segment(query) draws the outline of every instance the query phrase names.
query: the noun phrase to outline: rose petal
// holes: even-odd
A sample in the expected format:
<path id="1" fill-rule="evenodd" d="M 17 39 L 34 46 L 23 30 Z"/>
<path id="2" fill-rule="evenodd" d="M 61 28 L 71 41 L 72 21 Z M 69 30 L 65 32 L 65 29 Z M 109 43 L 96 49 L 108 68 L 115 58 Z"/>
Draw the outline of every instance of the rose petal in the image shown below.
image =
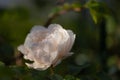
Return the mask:
<path id="1" fill-rule="evenodd" d="M 44 70 L 51 66 L 51 65 L 55 66 L 61 62 L 61 60 L 67 57 L 72 54 L 69 52 L 73 45 L 75 38 L 75 34 L 70 30 L 66 30 L 61 26 L 57 24 L 52 24 L 47 28 L 45 28 L 41 26 L 34 26 L 30 32 L 27 36 L 25 40 L 25 41 L 24 45 L 19 46 L 18 49 L 20 51 L 24 54 L 24 58 L 33 61 L 33 63 L 29 64 L 30 63 L 26 63 L 27 66 L 35 69 Z"/>

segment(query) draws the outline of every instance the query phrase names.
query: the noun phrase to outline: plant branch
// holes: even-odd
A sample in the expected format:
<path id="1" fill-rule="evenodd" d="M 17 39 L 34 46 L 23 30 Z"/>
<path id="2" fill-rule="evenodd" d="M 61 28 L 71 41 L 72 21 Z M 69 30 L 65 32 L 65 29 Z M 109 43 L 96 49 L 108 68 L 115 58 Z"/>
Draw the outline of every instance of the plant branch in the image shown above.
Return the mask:
<path id="1" fill-rule="evenodd" d="M 52 21 L 57 17 L 71 11 L 80 12 L 82 8 L 83 10 L 84 7 L 79 6 L 81 7 L 75 7 L 72 3 L 71 5 L 66 3 L 67 4 L 60 5 L 62 6 L 57 6 L 57 8 L 55 8 L 59 11 L 52 12 L 49 16 L 47 21 L 46 21 L 44 26 L 47 27 L 48 27 L 49 23 L 50 25 Z"/>

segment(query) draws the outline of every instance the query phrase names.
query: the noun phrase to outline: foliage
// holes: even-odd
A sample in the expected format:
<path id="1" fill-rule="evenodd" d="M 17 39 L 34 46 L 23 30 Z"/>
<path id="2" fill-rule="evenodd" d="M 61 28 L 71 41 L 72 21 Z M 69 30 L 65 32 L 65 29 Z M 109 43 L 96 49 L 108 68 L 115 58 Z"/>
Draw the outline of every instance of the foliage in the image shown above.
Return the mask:
<path id="1" fill-rule="evenodd" d="M 104 18 L 109 15 L 110 15 L 110 12 L 108 7 L 106 7 L 108 6 L 104 4 L 106 3 L 99 2 L 92 0 L 88 1 L 85 5 L 85 7 L 89 9 L 90 11 L 90 13 L 95 23 L 96 23 L 100 22 L 102 18 Z"/>
<path id="2" fill-rule="evenodd" d="M 16 7 L 12 9 L 4 9 L 0 8 L 0 80 L 118 80 L 120 79 L 119 75 L 120 71 L 120 49 L 119 51 L 120 45 L 120 28 L 115 24 L 119 24 L 116 22 L 111 10 L 107 4 L 107 3 L 101 1 L 89 0 L 85 2 L 79 1 L 70 1 L 58 0 L 57 5 L 53 6 L 54 0 L 53 1 L 49 1 L 35 0 L 35 4 L 37 5 L 38 10 L 40 10 L 40 13 L 36 13 L 34 9 L 29 9 L 22 7 Z M 29 32 L 29 31 L 33 25 L 38 24 L 43 24 L 47 27 L 50 23 L 58 23 L 65 27 L 67 29 L 72 29 L 74 33 L 78 36 L 76 36 L 76 40 L 72 50 L 75 54 L 64 60 L 58 65 L 53 69 L 54 73 L 55 74 L 51 74 L 51 70 L 49 69 L 48 69 L 44 71 L 40 71 L 29 68 L 23 64 L 27 61 L 25 60 L 24 60 L 22 55 L 17 51 L 17 46 L 22 43 L 24 42 L 25 37 Z M 101 42 L 105 43 L 105 44 L 102 49 L 100 49 L 101 43 L 100 45 Z M 99 30 L 103 30 L 105 34 L 101 34 Z M 35 15 L 39 15 L 41 16 L 36 19 Z M 46 13 L 51 13 L 47 16 L 49 17 L 46 17 Z M 49 10 L 50 9 L 53 11 L 49 12 L 48 12 Z M 42 20 L 46 20 L 46 22 L 44 21 Z M 43 4 L 40 3 L 43 2 Z M 114 8 L 113 5 L 112 8 Z"/>

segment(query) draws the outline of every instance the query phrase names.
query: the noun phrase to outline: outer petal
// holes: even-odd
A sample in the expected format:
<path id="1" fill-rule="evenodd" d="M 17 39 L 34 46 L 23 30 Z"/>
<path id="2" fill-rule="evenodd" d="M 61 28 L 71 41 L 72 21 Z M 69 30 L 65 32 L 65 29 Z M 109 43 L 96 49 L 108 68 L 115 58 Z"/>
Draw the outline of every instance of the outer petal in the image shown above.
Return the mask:
<path id="1" fill-rule="evenodd" d="M 26 47 L 30 48 L 34 45 L 36 44 L 34 43 L 38 43 L 45 39 L 46 35 L 47 37 L 48 32 L 46 31 L 49 31 L 45 28 L 41 26 L 34 26 L 31 31 L 27 36 L 24 44 Z"/>
<path id="2" fill-rule="evenodd" d="M 30 64 L 26 63 L 27 66 L 30 67 L 41 70 L 45 70 L 46 69 L 52 65 L 56 65 L 60 62 L 61 62 L 62 59 L 67 56 L 71 54 L 69 52 L 74 42 L 75 36 L 72 31 L 68 30 L 68 31 L 62 28 L 63 27 L 57 24 L 52 24 L 47 28 L 45 28 L 41 26 L 36 26 L 32 28 L 31 32 L 27 35 L 24 45 L 18 47 L 18 50 L 22 52 L 24 54 L 24 58 L 27 59 L 34 61 L 32 64 Z"/>
<path id="3" fill-rule="evenodd" d="M 43 26 L 35 25 L 31 30 L 30 32 L 37 32 L 35 31 L 42 32 L 47 31 L 47 29 Z"/>
<path id="4" fill-rule="evenodd" d="M 32 65 L 31 63 L 32 67 L 36 67 L 36 65 L 37 63 L 47 65 L 51 66 L 49 65 L 51 65 L 53 60 L 55 59 L 58 54 L 57 47 L 58 47 L 58 43 L 62 42 L 61 41 L 61 35 L 60 37 L 58 32 L 56 31 L 60 29 L 58 29 L 51 28 L 51 32 L 50 29 L 48 33 L 50 34 L 46 36 L 45 39 L 41 40 L 43 41 L 37 42 L 35 41 L 34 43 L 33 40 L 31 44 L 33 44 L 33 43 L 35 44 L 30 47 L 32 52 L 33 54 L 34 52 L 34 59 L 36 60 L 33 60 L 38 62 L 36 63 L 35 61 Z"/>
<path id="5" fill-rule="evenodd" d="M 24 54 L 24 58 L 27 59 L 31 60 L 32 62 L 33 60 L 33 56 L 30 51 L 30 50 L 27 49 L 24 45 L 20 45 L 18 48 L 18 50 L 22 52 Z"/>
<path id="6" fill-rule="evenodd" d="M 25 63 L 28 67 L 33 68 L 39 70 L 44 70 L 48 68 L 49 67 L 51 66 L 48 64 L 41 64 L 37 61 L 33 61 L 35 62 L 31 64 Z"/>
<path id="7" fill-rule="evenodd" d="M 28 53 L 28 50 L 23 46 L 25 45 L 20 45 L 18 48 L 19 51 L 21 51 L 21 53 L 26 54 Z"/>
<path id="8" fill-rule="evenodd" d="M 59 52 L 57 53 L 59 53 L 55 60 L 53 61 L 53 65 L 56 66 L 59 62 L 60 64 L 61 60 L 73 54 L 74 53 L 69 52 L 72 47 L 73 44 L 75 39 L 75 34 L 73 34 L 73 32 L 69 30 L 67 30 L 67 34 L 69 35 L 64 35 L 64 37 L 69 37 L 67 38 L 68 39 L 64 41 L 64 38 L 61 40 L 63 43 L 60 42 L 59 45 L 58 50 Z"/>
<path id="9" fill-rule="evenodd" d="M 70 51 L 75 41 L 75 39 L 76 35 L 70 30 L 67 30 L 68 33 L 70 38 L 69 37 L 70 42 L 68 46 L 68 51 Z"/>
<path id="10" fill-rule="evenodd" d="M 70 42 L 69 37 L 70 39 L 70 37 L 67 31 L 60 26 L 61 25 L 55 24 L 53 24 L 49 26 L 49 30 L 50 28 L 52 32 L 53 30 L 55 31 L 51 33 L 53 33 L 55 37 L 54 36 L 54 40 L 56 40 L 57 46 L 58 55 L 57 56 L 53 62 L 52 65 L 53 63 L 53 67 L 54 66 L 61 62 L 61 58 L 62 58 L 68 53 L 68 49 L 66 47 L 68 44 L 68 47 Z M 68 39 L 69 41 L 68 43 Z"/>

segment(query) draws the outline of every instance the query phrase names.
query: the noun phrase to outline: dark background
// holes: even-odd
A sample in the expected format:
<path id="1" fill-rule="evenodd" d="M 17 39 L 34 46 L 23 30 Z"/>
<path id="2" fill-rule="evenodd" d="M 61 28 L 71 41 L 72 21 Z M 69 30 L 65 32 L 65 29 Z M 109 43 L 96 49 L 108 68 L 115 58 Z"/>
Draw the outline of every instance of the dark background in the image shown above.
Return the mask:
<path id="1" fill-rule="evenodd" d="M 94 20 L 92 16 L 93 13 L 90 13 L 89 9 L 84 9 L 84 8 L 77 12 L 73 10 L 67 11 L 63 14 L 61 14 L 49 21 L 50 16 L 58 6 L 61 6 L 65 4 L 73 4 L 75 3 L 84 5 L 85 3 L 91 1 L 89 0 L 0 0 L 0 80 L 120 80 L 120 43 L 120 7 L 120 1 L 118 0 L 96 0 L 97 2 L 101 2 L 107 5 L 107 9 L 105 9 L 105 11 L 109 10 L 108 14 L 110 15 L 106 17 L 105 18 L 100 16 L 100 19 L 98 19 L 97 24 Z M 54 72 L 55 74 L 51 76 L 50 74 L 50 70 L 48 69 L 44 71 L 39 71 L 32 69 L 30 69 L 24 64 L 25 62 L 22 55 L 19 51 L 18 53 L 17 47 L 21 44 L 23 44 L 26 36 L 34 25 L 48 25 L 47 22 L 60 24 L 61 25 L 66 29 L 71 29 L 76 34 L 76 38 L 75 43 L 71 51 L 74 52 L 74 55 L 62 61 L 62 63 L 58 65 L 54 68 Z M 104 10 L 101 3 L 99 11 L 100 9 L 102 13 Z"/>

